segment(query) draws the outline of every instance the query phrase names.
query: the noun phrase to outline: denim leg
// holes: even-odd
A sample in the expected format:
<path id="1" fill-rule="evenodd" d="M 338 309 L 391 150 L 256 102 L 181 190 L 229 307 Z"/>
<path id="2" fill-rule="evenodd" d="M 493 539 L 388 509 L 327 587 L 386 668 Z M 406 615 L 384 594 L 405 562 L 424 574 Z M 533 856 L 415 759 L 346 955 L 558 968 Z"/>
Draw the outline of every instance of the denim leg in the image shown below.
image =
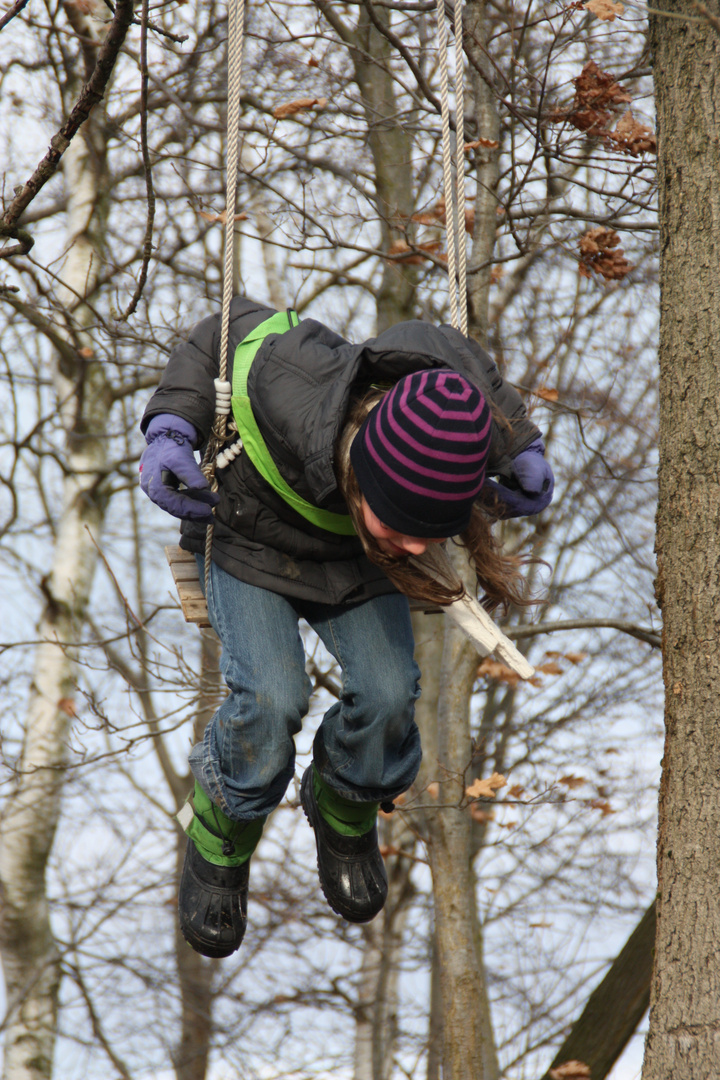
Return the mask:
<path id="1" fill-rule="evenodd" d="M 209 618 L 222 643 L 221 671 L 230 692 L 207 727 L 203 741 L 192 749 L 189 760 L 194 775 L 210 798 L 233 820 L 247 821 L 266 816 L 279 804 L 293 775 L 295 760 L 294 737 L 308 708 L 311 684 L 305 670 L 305 657 L 298 627 L 298 614 L 290 602 L 278 594 L 242 582 L 213 564 L 211 569 L 208 599 Z"/>
<path id="2" fill-rule="evenodd" d="M 352 608 L 302 605 L 301 612 L 342 667 L 342 696 L 325 714 L 315 742 L 314 762 L 327 784 L 349 799 L 361 802 L 382 801 L 393 798 L 409 788 L 417 774 L 421 759 L 420 737 L 414 718 L 414 703 L 419 695 L 420 670 L 414 660 L 414 642 L 407 599 L 398 593 L 374 598 Z"/>

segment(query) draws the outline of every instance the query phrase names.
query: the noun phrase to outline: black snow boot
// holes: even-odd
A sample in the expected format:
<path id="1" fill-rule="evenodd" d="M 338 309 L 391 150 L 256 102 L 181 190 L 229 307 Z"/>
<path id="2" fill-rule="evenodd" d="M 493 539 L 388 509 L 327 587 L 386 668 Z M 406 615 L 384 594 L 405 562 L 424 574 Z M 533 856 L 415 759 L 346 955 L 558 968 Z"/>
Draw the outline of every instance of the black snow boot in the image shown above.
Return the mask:
<path id="1" fill-rule="evenodd" d="M 240 948 L 246 928 L 250 859 L 238 866 L 220 866 L 207 861 L 198 851 L 192 840 L 188 838 L 178 897 L 180 929 L 185 939 L 198 953 L 211 958 L 225 958 Z"/>
<path id="2" fill-rule="evenodd" d="M 364 923 L 373 919 L 383 907 L 387 897 L 388 885 L 384 863 L 378 845 L 377 825 L 361 836 L 341 835 L 326 822 L 319 810 L 313 784 L 313 765 L 304 772 L 301 787 L 301 802 L 307 818 L 315 833 L 320 883 L 327 902 L 336 913 L 352 923 Z"/>

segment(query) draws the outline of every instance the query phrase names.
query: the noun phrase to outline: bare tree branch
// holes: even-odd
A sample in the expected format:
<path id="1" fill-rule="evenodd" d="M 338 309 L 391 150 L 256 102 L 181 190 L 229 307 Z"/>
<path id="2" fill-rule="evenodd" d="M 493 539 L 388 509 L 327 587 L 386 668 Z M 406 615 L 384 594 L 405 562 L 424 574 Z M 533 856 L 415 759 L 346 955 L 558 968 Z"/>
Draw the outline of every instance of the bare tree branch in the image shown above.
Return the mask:
<path id="1" fill-rule="evenodd" d="M 18 189 L 15 198 L 3 215 L 0 225 L 14 228 L 23 212 L 45 184 L 55 173 L 59 163 L 70 142 L 97 103 L 101 101 L 133 17 L 133 0 L 118 0 L 114 16 L 104 41 L 99 51 L 95 68 L 90 78 L 81 91 L 79 97 L 66 122 L 51 140 L 50 149 L 27 182 Z M 8 252 L 0 252 L 0 258 L 19 253 L 16 246 Z M 22 253 L 28 253 L 32 244 L 23 247 Z"/>

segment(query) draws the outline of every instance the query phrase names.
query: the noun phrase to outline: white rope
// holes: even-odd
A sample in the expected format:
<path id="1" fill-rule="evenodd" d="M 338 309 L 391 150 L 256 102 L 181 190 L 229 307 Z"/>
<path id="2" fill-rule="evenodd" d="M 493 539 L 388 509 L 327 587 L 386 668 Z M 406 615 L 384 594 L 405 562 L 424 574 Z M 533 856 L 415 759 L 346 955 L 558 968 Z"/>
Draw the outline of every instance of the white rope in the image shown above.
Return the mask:
<path id="1" fill-rule="evenodd" d="M 225 253 L 223 281 L 220 354 L 220 379 L 225 381 L 227 374 L 227 354 L 230 304 L 232 297 L 234 270 L 234 244 L 238 157 L 241 82 L 245 0 L 228 0 L 228 94 L 227 117 L 227 186 L 225 220 Z"/>
<path id="2" fill-rule="evenodd" d="M 238 160 L 240 106 L 245 0 L 228 0 L 228 80 L 227 103 L 227 175 L 225 221 L 225 234 L 219 372 L 219 378 L 215 380 L 216 396 L 216 412 L 215 421 L 203 463 L 203 471 L 210 481 L 214 491 L 218 486 L 215 474 L 218 452 L 227 438 L 227 418 L 230 413 L 231 387 L 227 379 L 228 359 L 229 318 L 233 289 L 234 267 L 234 245 Z M 204 578 L 206 598 L 208 593 L 214 529 L 214 518 L 206 529 Z M 236 443 L 238 449 L 233 456 L 242 448 Z"/>
<path id="3" fill-rule="evenodd" d="M 441 99 L 441 113 L 443 184 L 445 204 L 446 230 L 448 265 L 448 284 L 452 326 L 459 327 L 457 299 L 454 205 L 452 178 L 452 163 L 450 139 L 447 49 L 447 32 L 445 24 L 445 9 L 444 0 L 437 0 L 436 7 Z"/>
<path id="4" fill-rule="evenodd" d="M 464 111 L 465 96 L 464 91 L 464 65 L 462 0 L 454 0 L 455 77 L 455 108 L 456 128 L 455 153 L 457 221 L 458 235 L 458 292 L 459 328 L 463 334 L 467 335 L 466 232 L 465 224 Z"/>
<path id="5" fill-rule="evenodd" d="M 454 0 L 456 138 L 455 143 L 455 161 L 456 185 L 452 180 L 452 156 L 449 108 L 447 36 L 444 0 L 437 0 L 436 7 L 440 84 L 443 175 L 447 242 L 449 299 L 452 325 L 467 335 L 466 264 L 464 163 L 464 61 L 462 23 L 462 0 Z"/>

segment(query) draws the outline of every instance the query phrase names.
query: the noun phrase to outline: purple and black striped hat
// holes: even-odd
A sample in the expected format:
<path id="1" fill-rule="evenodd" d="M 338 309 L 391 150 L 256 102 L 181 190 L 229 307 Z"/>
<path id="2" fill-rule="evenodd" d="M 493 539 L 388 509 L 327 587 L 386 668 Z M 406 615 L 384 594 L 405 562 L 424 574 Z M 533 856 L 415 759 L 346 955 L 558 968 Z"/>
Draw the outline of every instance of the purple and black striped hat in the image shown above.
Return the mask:
<path id="1" fill-rule="evenodd" d="M 360 489 L 372 511 L 385 525 L 408 536 L 434 538 L 453 536 L 464 530 L 469 523 L 472 505 L 484 482 L 491 437 L 491 412 L 481 392 L 461 374 L 445 369 L 434 369 L 414 373 L 400 380 L 367 417 L 351 446 L 350 456 Z"/>

